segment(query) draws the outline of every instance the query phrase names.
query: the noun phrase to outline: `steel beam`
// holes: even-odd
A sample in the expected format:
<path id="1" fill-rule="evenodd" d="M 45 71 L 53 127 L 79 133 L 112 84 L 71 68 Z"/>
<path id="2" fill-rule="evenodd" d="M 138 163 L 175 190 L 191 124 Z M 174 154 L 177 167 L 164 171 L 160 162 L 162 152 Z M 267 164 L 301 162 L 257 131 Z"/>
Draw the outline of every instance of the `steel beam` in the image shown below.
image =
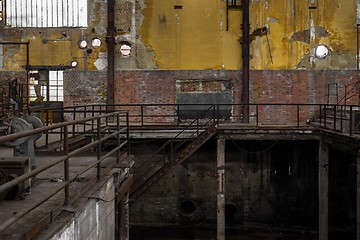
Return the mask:
<path id="1" fill-rule="evenodd" d="M 242 111 L 243 122 L 248 124 L 249 120 L 249 79 L 250 57 L 250 36 L 249 31 L 250 27 L 249 20 L 249 0 L 242 0 L 243 15 L 242 30 L 243 35 L 242 38 L 242 60 L 243 64 L 242 75 L 242 102 L 243 106 Z"/>

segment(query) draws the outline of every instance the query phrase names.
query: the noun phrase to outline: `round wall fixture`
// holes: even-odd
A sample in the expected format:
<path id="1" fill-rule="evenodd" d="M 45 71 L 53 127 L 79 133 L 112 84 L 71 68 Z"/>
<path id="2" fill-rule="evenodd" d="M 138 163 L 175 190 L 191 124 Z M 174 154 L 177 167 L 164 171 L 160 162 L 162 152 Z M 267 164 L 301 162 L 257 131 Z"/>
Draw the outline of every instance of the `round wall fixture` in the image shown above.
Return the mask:
<path id="1" fill-rule="evenodd" d="M 92 38 L 91 44 L 93 48 L 97 48 L 101 46 L 102 43 L 100 39 L 98 38 L 94 38 L 93 40 Z"/>
<path id="2" fill-rule="evenodd" d="M 86 40 L 83 39 L 79 41 L 78 44 L 79 48 L 81 49 L 85 49 L 87 47 L 87 43 Z"/>
<path id="3" fill-rule="evenodd" d="M 123 57 L 124 56 L 129 56 L 131 51 L 131 46 L 127 45 L 128 44 L 123 44 L 122 46 L 121 44 L 120 51 Z"/>
<path id="4" fill-rule="evenodd" d="M 193 213 L 194 215 L 196 209 L 196 205 L 193 201 L 189 200 L 184 200 L 186 201 L 181 202 L 180 207 L 180 211 L 183 216 L 189 217 L 193 216 Z"/>
<path id="5" fill-rule="evenodd" d="M 321 45 L 316 46 L 315 51 L 315 56 L 318 58 L 322 59 L 326 57 L 329 53 L 329 51 L 328 47 L 323 44 L 319 44 Z"/>
<path id="6" fill-rule="evenodd" d="M 77 61 L 72 61 L 71 64 L 72 67 L 76 67 L 78 65 Z"/>

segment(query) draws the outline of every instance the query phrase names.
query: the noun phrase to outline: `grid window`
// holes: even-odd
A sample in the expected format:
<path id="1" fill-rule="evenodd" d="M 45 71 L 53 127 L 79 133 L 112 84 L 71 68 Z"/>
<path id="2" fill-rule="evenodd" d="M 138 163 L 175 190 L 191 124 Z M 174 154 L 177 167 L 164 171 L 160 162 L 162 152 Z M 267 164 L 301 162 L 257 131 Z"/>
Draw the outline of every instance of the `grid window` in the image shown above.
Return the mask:
<path id="1" fill-rule="evenodd" d="M 3 2 L 4 1 L 0 0 L 0 24 L 4 23 L 3 22 Z"/>
<path id="2" fill-rule="evenodd" d="M 6 0 L 6 25 L 12 27 L 87 27 L 87 0 L 17 0 Z"/>
<path id="3" fill-rule="evenodd" d="M 63 71 L 49 71 L 49 100 L 52 101 L 63 101 Z"/>

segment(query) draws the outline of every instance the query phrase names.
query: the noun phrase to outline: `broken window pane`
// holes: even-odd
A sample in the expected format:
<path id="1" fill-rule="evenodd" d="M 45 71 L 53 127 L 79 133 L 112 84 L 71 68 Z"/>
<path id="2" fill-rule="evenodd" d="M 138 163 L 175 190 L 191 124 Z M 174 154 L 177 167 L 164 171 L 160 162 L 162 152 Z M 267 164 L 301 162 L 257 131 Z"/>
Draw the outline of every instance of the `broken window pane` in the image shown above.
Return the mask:
<path id="1" fill-rule="evenodd" d="M 46 0 L 7 0 L 6 5 L 6 25 L 13 27 L 87 27 L 87 0 L 54 0 L 50 1 Z"/>

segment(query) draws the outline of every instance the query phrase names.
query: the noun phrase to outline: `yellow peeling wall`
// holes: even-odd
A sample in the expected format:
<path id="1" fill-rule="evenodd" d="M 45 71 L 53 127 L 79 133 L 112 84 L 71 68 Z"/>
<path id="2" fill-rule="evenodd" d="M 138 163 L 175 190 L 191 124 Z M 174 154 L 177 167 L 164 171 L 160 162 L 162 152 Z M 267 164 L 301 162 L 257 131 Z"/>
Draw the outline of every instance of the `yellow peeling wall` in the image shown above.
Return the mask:
<path id="1" fill-rule="evenodd" d="M 356 0 L 350 0 L 262 0 L 250 0 L 250 33 L 265 26 L 269 30 L 268 35 L 253 35 L 250 49 L 252 69 L 341 69 L 345 68 L 352 69 L 356 68 Z M 182 0 L 146 0 L 146 7 L 143 11 L 144 21 L 141 30 L 140 39 L 155 53 L 154 58 L 159 69 L 241 69 L 241 32 L 242 10 L 229 10 L 229 31 L 226 30 L 226 1 L 220 0 L 198 0 L 194 1 Z M 330 48 L 330 55 L 324 59 L 314 59 L 311 51 L 320 43 L 325 44 Z M 311 17 L 314 23 L 311 28 Z"/>

